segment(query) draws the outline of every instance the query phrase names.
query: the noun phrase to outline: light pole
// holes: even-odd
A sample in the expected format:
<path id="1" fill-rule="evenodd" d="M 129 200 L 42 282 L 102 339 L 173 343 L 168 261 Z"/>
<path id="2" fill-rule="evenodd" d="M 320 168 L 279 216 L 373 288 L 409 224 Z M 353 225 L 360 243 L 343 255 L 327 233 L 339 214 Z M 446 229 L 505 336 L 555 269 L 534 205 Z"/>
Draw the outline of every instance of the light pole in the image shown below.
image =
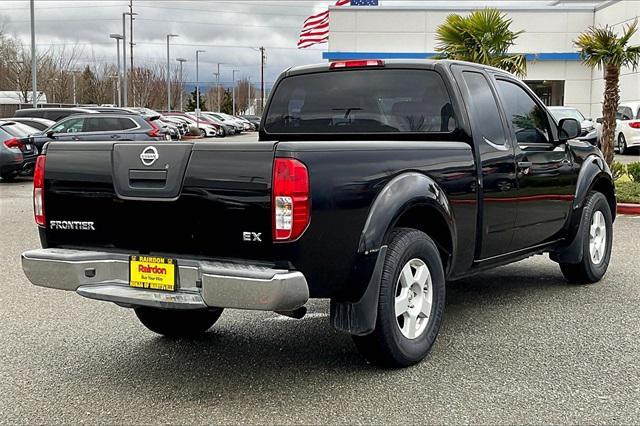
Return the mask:
<path id="1" fill-rule="evenodd" d="M 73 93 L 73 103 L 76 107 L 78 104 L 77 105 L 76 91 L 76 74 L 80 71 L 74 70 L 72 70 L 72 75 Z"/>
<path id="2" fill-rule="evenodd" d="M 220 113 L 220 86 L 219 82 L 220 72 L 220 66 L 226 64 L 224 63 L 217 63 L 217 73 L 213 73 L 216 77 L 216 91 L 217 103 L 216 101 L 217 107 L 217 112 Z"/>
<path id="3" fill-rule="evenodd" d="M 235 73 L 240 71 L 235 69 L 233 70 L 232 71 L 232 79 L 233 83 L 232 92 L 232 115 L 235 116 L 236 114 L 236 110 L 235 91 L 235 86 L 236 88 L 235 81 Z"/>
<path id="4" fill-rule="evenodd" d="M 204 53 L 207 51 L 203 50 L 196 50 L 196 121 L 197 127 L 199 127 L 200 105 L 199 79 L 199 55 L 200 53 Z"/>
<path id="5" fill-rule="evenodd" d="M 32 76 L 32 99 L 33 107 L 37 109 L 37 63 L 35 37 L 35 21 L 34 0 L 30 0 L 30 19 L 31 41 L 31 54 Z"/>
<path id="6" fill-rule="evenodd" d="M 111 33 L 110 38 L 116 39 L 117 51 L 117 70 L 116 75 L 117 79 L 117 84 L 118 100 L 117 102 L 118 106 L 123 106 L 122 101 L 122 94 L 121 89 L 122 85 L 120 79 L 120 70 L 121 66 L 120 59 L 120 42 L 123 38 L 122 34 Z M 75 95 L 74 98 L 75 100 Z"/>
<path id="7" fill-rule="evenodd" d="M 128 89 L 127 74 L 126 51 L 126 16 L 132 16 L 137 15 L 137 13 L 125 12 L 122 15 L 122 28 L 123 52 L 122 56 L 123 60 L 123 65 L 122 88 L 122 106 L 125 107 L 128 105 Z"/>
<path id="8" fill-rule="evenodd" d="M 183 92 L 184 88 L 183 87 L 184 83 L 183 78 L 183 63 L 187 61 L 186 59 L 182 58 L 178 58 L 176 59 L 179 63 L 179 72 L 180 86 L 179 103 L 180 107 L 180 111 L 183 111 Z"/>
<path id="9" fill-rule="evenodd" d="M 166 34 L 167 50 L 167 111 L 171 111 L 171 92 L 170 59 L 170 38 L 179 36 L 176 34 Z"/>

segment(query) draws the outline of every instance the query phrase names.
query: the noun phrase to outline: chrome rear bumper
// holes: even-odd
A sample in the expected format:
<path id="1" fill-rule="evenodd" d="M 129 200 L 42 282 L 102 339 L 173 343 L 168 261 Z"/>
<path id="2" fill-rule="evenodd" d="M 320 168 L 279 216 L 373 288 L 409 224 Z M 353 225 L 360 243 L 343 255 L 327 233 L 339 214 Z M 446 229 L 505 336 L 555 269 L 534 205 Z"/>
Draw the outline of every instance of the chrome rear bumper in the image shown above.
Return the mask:
<path id="1" fill-rule="evenodd" d="M 138 289 L 129 286 L 129 257 L 125 254 L 63 249 L 37 249 L 22 253 L 22 264 L 25 275 L 35 285 L 50 288 L 74 291 L 87 298 L 112 302 L 125 306 L 147 306 L 170 309 L 203 309 L 215 307 L 275 311 L 293 310 L 305 304 L 309 297 L 309 291 L 305 277 L 301 272 L 267 268 L 262 266 L 178 258 L 178 290 L 174 292 Z"/>

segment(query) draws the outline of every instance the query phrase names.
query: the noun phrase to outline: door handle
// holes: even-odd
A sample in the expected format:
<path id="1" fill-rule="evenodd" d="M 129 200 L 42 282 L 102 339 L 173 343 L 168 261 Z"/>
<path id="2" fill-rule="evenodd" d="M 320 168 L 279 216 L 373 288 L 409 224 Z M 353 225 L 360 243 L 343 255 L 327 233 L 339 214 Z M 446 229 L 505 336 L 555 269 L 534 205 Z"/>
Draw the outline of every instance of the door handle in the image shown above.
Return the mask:
<path id="1" fill-rule="evenodd" d="M 115 135 L 111 135 L 111 139 L 119 139 L 120 137 L 119 135 L 113 134 Z"/>

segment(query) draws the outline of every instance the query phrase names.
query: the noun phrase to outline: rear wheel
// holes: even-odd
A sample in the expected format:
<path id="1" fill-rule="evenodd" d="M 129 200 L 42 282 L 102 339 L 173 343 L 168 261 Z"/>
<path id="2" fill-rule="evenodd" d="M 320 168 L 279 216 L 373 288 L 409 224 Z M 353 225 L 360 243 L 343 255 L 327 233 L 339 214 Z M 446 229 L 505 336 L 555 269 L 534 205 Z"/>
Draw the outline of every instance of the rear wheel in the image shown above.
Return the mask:
<path id="1" fill-rule="evenodd" d="M 621 133 L 618 138 L 618 148 L 619 154 L 623 155 L 624 154 L 627 152 L 627 145 L 625 136 Z"/>
<path id="2" fill-rule="evenodd" d="M 567 281 L 580 284 L 594 283 L 600 281 L 606 272 L 610 260 L 613 236 L 612 215 L 606 198 L 602 193 L 593 192 L 588 195 L 583 208 L 581 224 L 578 230 L 578 236 L 581 240 L 583 255 L 582 261 L 575 263 L 560 263 L 560 268 Z"/>
<path id="3" fill-rule="evenodd" d="M 170 337 L 176 337 L 195 336 L 205 332 L 218 320 L 224 309 L 204 310 L 172 310 L 143 307 L 138 307 L 134 309 L 137 317 L 143 325 L 153 332 Z"/>
<path id="4" fill-rule="evenodd" d="M 11 181 L 15 179 L 18 174 L 17 172 L 8 172 L 6 173 L 0 174 L 0 176 L 3 180 L 7 181 Z"/>
<path id="5" fill-rule="evenodd" d="M 443 267 L 436 245 L 425 233 L 413 229 L 401 228 L 391 233 L 381 280 L 376 326 L 372 334 L 365 336 L 352 336 L 358 349 L 369 361 L 379 365 L 391 367 L 405 367 L 419 362 L 427 355 L 435 340 L 442 322 L 445 300 L 445 284 Z"/>
<path id="6" fill-rule="evenodd" d="M 202 137 L 206 137 L 207 135 L 206 136 L 206 131 L 204 129 L 200 129 L 200 134 Z"/>

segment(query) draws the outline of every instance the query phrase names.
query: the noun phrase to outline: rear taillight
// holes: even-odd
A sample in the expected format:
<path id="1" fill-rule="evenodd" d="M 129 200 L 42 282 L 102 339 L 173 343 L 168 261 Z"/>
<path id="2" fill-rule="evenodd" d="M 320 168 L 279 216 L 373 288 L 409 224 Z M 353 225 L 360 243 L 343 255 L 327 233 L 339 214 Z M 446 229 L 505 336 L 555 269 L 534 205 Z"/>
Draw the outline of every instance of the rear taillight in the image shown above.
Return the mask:
<path id="1" fill-rule="evenodd" d="M 300 237 L 306 229 L 310 220 L 310 202 L 308 170 L 305 165 L 296 159 L 286 158 L 276 158 L 274 162 L 273 175 L 273 197 L 272 201 L 273 215 L 273 241 L 292 241 Z"/>
<path id="2" fill-rule="evenodd" d="M 40 155 L 37 159 L 35 168 L 33 181 L 34 183 L 33 199 L 34 205 L 34 213 L 36 224 L 40 226 L 46 226 L 46 222 L 44 206 L 44 178 L 46 157 L 44 155 Z"/>
<path id="3" fill-rule="evenodd" d="M 380 60 L 351 60 L 349 61 L 344 61 L 332 62 L 330 65 L 330 69 L 354 68 L 365 67 L 380 67 L 384 66 L 384 61 Z"/>
<path id="4" fill-rule="evenodd" d="M 148 132 L 147 131 L 148 136 L 153 137 L 159 137 L 160 135 L 160 128 L 152 121 L 147 122 L 151 125 L 152 128 L 153 129 Z"/>
<path id="5" fill-rule="evenodd" d="M 4 141 L 4 145 L 8 148 L 20 148 L 23 144 L 20 140 L 16 138 L 14 138 Z"/>
<path id="6" fill-rule="evenodd" d="M 636 121 L 634 122 L 630 122 L 629 125 L 632 128 L 636 129 L 640 129 L 640 121 Z"/>

